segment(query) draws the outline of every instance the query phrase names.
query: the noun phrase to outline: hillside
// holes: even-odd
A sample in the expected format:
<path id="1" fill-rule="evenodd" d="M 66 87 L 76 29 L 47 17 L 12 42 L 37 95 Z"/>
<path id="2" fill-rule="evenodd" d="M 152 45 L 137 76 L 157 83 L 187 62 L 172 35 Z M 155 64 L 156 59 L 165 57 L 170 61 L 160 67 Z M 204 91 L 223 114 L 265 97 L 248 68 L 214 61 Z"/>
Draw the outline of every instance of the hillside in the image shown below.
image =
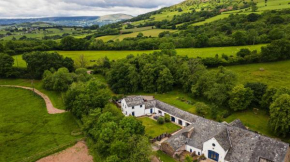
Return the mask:
<path id="1" fill-rule="evenodd" d="M 164 20 L 172 21 L 174 17 L 180 16 L 184 14 L 191 13 L 194 11 L 200 12 L 201 11 L 210 11 L 217 10 L 218 12 L 217 14 L 210 17 L 204 17 L 200 19 L 197 19 L 193 21 L 186 21 L 178 23 L 175 25 L 182 24 L 188 22 L 191 24 L 199 23 L 197 24 L 202 26 L 203 22 L 210 22 L 218 20 L 229 16 L 229 14 L 234 13 L 243 14 L 247 14 L 251 13 L 252 2 L 255 3 L 258 8 L 256 13 L 261 13 L 266 10 L 274 10 L 281 9 L 290 8 L 289 0 L 267 0 L 269 1 L 261 0 L 186 0 L 178 4 L 155 11 L 141 15 L 127 21 L 128 22 L 137 27 L 140 26 L 147 26 L 143 24 L 147 24 L 158 21 L 166 21 Z M 206 21 L 207 19 L 212 17 L 212 21 Z"/>

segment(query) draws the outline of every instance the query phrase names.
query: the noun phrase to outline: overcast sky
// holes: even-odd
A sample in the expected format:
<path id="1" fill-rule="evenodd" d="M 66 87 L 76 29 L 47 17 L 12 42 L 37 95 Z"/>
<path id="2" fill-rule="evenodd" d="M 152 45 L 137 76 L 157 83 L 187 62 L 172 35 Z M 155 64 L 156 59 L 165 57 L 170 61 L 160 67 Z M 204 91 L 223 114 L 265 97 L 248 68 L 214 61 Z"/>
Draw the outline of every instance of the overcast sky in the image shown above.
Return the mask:
<path id="1" fill-rule="evenodd" d="M 0 0 L 0 18 L 17 18 L 40 17 L 68 16 L 100 16 L 110 14 L 120 13 L 129 14 L 134 16 L 151 11 L 158 9 L 162 7 L 168 6 L 179 3 L 184 0 Z"/>

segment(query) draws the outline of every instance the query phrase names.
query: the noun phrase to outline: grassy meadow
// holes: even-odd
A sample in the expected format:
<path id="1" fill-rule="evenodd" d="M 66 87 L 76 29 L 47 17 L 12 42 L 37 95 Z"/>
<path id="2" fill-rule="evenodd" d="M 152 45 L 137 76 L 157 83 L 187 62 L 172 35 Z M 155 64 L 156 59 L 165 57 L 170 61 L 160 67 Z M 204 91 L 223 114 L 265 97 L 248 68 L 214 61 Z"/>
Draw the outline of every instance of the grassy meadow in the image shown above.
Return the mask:
<path id="1" fill-rule="evenodd" d="M 54 106 L 55 107 L 59 109 L 65 109 L 65 107 L 63 99 L 63 94 L 60 92 L 51 91 L 45 90 L 42 86 L 42 81 L 34 80 L 34 87 L 38 90 L 45 94 L 49 97 L 51 101 Z M 24 79 L 0 79 L 0 85 L 16 85 L 20 86 L 33 87 L 31 81 L 32 80 Z"/>
<path id="2" fill-rule="evenodd" d="M 0 39 L 2 40 L 6 40 L 4 41 L 11 40 L 14 38 L 18 39 L 17 40 L 22 37 L 25 36 L 28 38 L 42 39 L 43 37 L 48 36 L 53 36 L 57 35 L 61 36 L 64 34 L 70 34 L 70 35 L 75 37 L 76 38 L 83 38 L 87 36 L 88 35 L 92 34 L 93 30 L 91 33 L 84 33 L 86 32 L 79 28 L 76 29 L 76 30 L 73 28 L 64 28 L 61 30 L 57 28 L 49 28 L 44 31 L 42 30 L 37 30 L 33 31 L 30 33 L 25 33 L 21 31 L 17 31 L 10 33 L 13 34 Z M 8 32 L 0 29 L 0 34 L 4 34 Z"/>
<path id="3" fill-rule="evenodd" d="M 194 58 L 199 57 L 214 57 L 218 53 L 220 57 L 223 53 L 229 56 L 233 55 L 234 57 L 238 51 L 243 48 L 247 48 L 251 50 L 256 50 L 259 52 L 261 51 L 261 47 L 267 45 L 265 44 L 261 44 L 259 45 L 242 46 L 220 47 L 198 48 L 186 48 L 176 49 L 178 55 L 186 56 Z M 146 53 L 151 53 L 154 51 L 152 50 L 148 50 L 144 51 L 57 51 L 57 52 L 65 57 L 69 57 L 73 59 L 74 60 L 78 60 L 79 56 L 83 54 L 89 62 L 89 66 L 94 64 L 94 62 L 90 62 L 90 60 L 97 60 L 106 56 L 111 60 L 121 59 L 126 57 L 127 55 L 132 54 L 134 55 Z M 14 57 L 14 66 L 19 67 L 26 67 L 26 64 L 21 55 L 17 55 L 15 56 Z"/>
<path id="4" fill-rule="evenodd" d="M 149 27 L 152 29 L 147 30 L 142 30 L 138 31 L 137 29 L 131 31 L 135 31 L 132 33 L 128 34 L 112 35 L 104 36 L 96 38 L 96 39 L 100 39 L 104 41 L 105 42 L 112 40 L 115 41 L 117 40 L 121 41 L 126 38 L 138 37 L 136 36 L 140 33 L 143 33 L 144 36 L 151 37 L 149 36 L 154 37 L 158 37 L 160 32 L 168 31 L 172 32 L 175 30 L 163 29 L 153 29 L 151 28 L 153 27 Z M 130 31 L 129 29 L 128 31 Z"/>
<path id="5" fill-rule="evenodd" d="M 253 82 L 261 82 L 266 84 L 270 87 L 277 87 L 277 88 L 281 87 L 285 87 L 290 88 L 290 60 L 285 60 L 287 61 L 283 61 L 266 63 L 251 64 L 243 65 L 230 66 L 226 67 L 228 69 L 234 72 L 238 75 L 238 82 L 242 83 Z M 260 68 L 264 68 L 264 71 L 261 71 Z"/>
<path id="6" fill-rule="evenodd" d="M 141 121 L 145 127 L 145 134 L 153 138 L 158 136 L 164 133 L 172 133 L 182 128 L 170 122 L 167 123 L 167 122 L 161 125 L 157 123 L 158 122 L 150 118 L 146 117 L 141 117 L 143 118 L 136 118 Z"/>
<path id="7" fill-rule="evenodd" d="M 31 91 L 17 88 L 0 87 L 0 104 L 1 102 L 0 111 L 0 161 L 14 162 L 23 160 L 23 159 L 65 144 L 75 141 L 78 137 L 72 136 L 70 132 L 80 129 L 73 116 L 69 113 L 51 115 L 47 113 L 45 102 L 40 96 L 36 95 Z"/>

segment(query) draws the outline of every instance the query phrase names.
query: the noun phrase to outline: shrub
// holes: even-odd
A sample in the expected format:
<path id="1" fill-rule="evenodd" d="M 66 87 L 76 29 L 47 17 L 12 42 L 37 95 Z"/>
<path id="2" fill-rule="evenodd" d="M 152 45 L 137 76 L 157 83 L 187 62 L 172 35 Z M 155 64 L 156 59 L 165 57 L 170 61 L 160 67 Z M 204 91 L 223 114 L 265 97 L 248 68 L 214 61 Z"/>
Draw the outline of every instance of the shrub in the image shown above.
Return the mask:
<path id="1" fill-rule="evenodd" d="M 158 124 L 164 124 L 165 121 L 163 117 L 159 117 L 157 120 Z"/>
<path id="2" fill-rule="evenodd" d="M 200 115 L 204 116 L 208 114 L 209 108 L 205 103 L 201 102 L 197 102 L 195 105 L 197 113 Z"/>
<path id="3" fill-rule="evenodd" d="M 169 114 L 165 114 L 165 122 L 170 122 L 170 115 Z"/>

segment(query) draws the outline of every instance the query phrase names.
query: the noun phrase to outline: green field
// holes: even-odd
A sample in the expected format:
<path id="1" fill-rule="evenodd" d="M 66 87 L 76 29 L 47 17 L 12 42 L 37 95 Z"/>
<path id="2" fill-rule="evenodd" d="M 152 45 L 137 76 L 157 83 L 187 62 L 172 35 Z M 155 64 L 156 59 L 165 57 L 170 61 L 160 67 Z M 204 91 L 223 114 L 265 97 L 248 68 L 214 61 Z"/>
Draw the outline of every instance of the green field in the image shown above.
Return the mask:
<path id="1" fill-rule="evenodd" d="M 162 124 L 163 125 L 158 124 L 157 121 L 154 120 L 147 117 L 144 117 L 140 118 L 136 118 L 141 121 L 145 127 L 145 134 L 149 136 L 150 137 L 154 138 L 164 133 L 172 133 L 182 128 L 170 122 Z"/>
<path id="2" fill-rule="evenodd" d="M 226 18 L 230 17 L 229 16 L 229 14 L 223 14 L 219 15 L 209 18 L 204 21 L 198 22 L 191 25 L 193 26 L 197 26 L 204 25 L 204 24 L 213 22 L 219 20 Z"/>
<path id="3" fill-rule="evenodd" d="M 88 35 L 92 34 L 93 31 L 90 32 L 92 33 L 86 33 L 89 31 L 84 31 L 80 29 L 68 28 L 63 28 L 63 30 L 61 30 L 57 28 L 49 28 L 44 31 L 42 30 L 37 30 L 33 31 L 30 33 L 25 33 L 21 31 L 15 32 L 11 32 L 12 35 L 2 38 L 2 40 L 12 40 L 13 38 L 13 37 L 17 39 L 21 38 L 21 37 L 25 36 L 28 38 L 42 39 L 43 37 L 48 36 L 53 36 L 57 35 L 61 36 L 64 34 L 69 34 L 77 38 L 83 38 L 87 36 Z M 0 29 L 0 34 L 3 34 L 8 32 Z"/>
<path id="4" fill-rule="evenodd" d="M 42 86 L 42 81 L 34 80 L 34 87 L 38 90 L 47 95 L 50 99 L 52 103 L 56 108 L 61 109 L 65 109 L 64 103 L 63 100 L 63 94 L 59 92 L 45 90 Z M 31 80 L 25 79 L 0 79 L 0 85 L 16 85 L 20 86 L 33 87 L 31 83 Z"/>
<path id="5" fill-rule="evenodd" d="M 39 96 L 34 94 L 32 91 L 15 88 L 0 87 L 0 104 L 1 102 L 0 111 L 0 161 L 7 162 L 22 161 L 23 159 L 37 154 L 72 142 L 79 138 L 71 135 L 71 132 L 79 129 L 78 125 L 72 115 L 69 113 L 50 115 L 47 112 L 44 100 Z"/>
<path id="6" fill-rule="evenodd" d="M 114 41 L 118 40 L 121 41 L 126 38 L 128 38 L 137 37 L 137 36 L 140 32 L 143 33 L 144 36 L 153 37 L 158 37 L 159 33 L 166 31 L 174 32 L 173 31 L 175 30 L 163 29 L 153 29 L 137 31 L 135 28 L 136 32 L 135 32 L 129 34 L 113 35 L 104 36 L 96 38 L 96 39 L 100 39 L 104 41 L 105 42 L 112 40 Z"/>
<path id="7" fill-rule="evenodd" d="M 253 110 L 246 110 L 248 111 L 236 112 L 224 120 L 229 123 L 235 120 L 236 119 L 240 119 L 243 123 L 244 125 L 248 127 L 252 130 L 257 131 L 260 133 L 270 136 L 274 136 L 271 132 L 268 126 L 269 117 L 266 111 L 262 110 L 260 110 L 256 115 Z"/>
<path id="8" fill-rule="evenodd" d="M 162 161 L 165 162 L 176 162 L 176 160 L 163 152 L 159 150 L 156 152 L 153 153 Z"/>
<path id="9" fill-rule="evenodd" d="M 290 88 L 290 60 L 286 60 L 288 61 L 284 61 L 267 63 L 250 64 L 244 65 L 231 66 L 225 67 L 228 69 L 234 72 L 238 75 L 238 80 L 240 83 L 253 82 L 261 82 L 266 84 L 270 87 L 277 87 L 277 88 L 281 87 L 285 87 Z M 260 71 L 260 67 L 264 69 L 264 71 Z"/>
<path id="10" fill-rule="evenodd" d="M 259 45 L 240 46 L 224 47 L 220 47 L 198 48 L 186 48 L 176 49 L 178 55 L 186 56 L 194 58 L 199 57 L 214 57 L 217 53 L 221 57 L 222 54 L 227 54 L 225 55 L 232 56 L 230 55 L 236 56 L 236 54 L 239 50 L 243 48 L 247 48 L 251 50 L 256 50 L 259 52 L 261 51 L 261 47 L 266 45 L 265 44 L 261 44 Z M 151 53 L 154 51 L 152 50 L 149 50 L 145 51 L 57 51 L 57 52 L 65 57 L 69 57 L 75 60 L 79 58 L 79 56 L 83 54 L 87 59 L 88 61 L 93 60 L 97 60 L 106 56 L 111 60 L 121 59 L 126 57 L 127 55 L 132 54 L 134 55 L 146 53 Z M 22 60 L 22 56 L 20 55 L 16 55 L 18 56 L 14 56 L 14 66 L 22 67 L 26 67 L 26 63 Z M 95 63 L 90 61 L 89 65 L 93 65 Z"/>

